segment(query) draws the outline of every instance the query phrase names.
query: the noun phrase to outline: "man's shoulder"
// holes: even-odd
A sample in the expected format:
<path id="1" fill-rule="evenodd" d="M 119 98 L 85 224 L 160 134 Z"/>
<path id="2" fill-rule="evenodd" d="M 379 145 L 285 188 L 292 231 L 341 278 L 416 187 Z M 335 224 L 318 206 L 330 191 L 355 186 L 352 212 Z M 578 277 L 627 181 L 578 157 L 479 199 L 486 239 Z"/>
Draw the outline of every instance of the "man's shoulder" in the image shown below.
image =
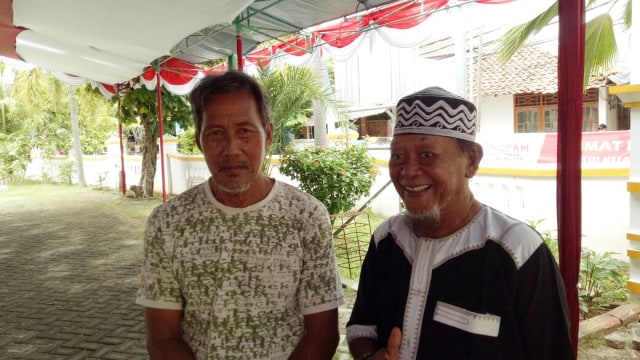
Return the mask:
<path id="1" fill-rule="evenodd" d="M 319 206 L 323 207 L 323 205 L 318 199 L 306 192 L 290 184 L 278 180 L 281 195 L 290 200 L 294 202 L 306 204 L 309 206 Z"/>
<path id="2" fill-rule="evenodd" d="M 542 236 L 534 229 L 526 223 L 491 207 L 486 207 L 482 219 L 477 223 L 483 227 L 480 229 L 470 229 L 475 233 L 484 232 L 486 238 L 493 241 L 503 248 L 512 258 L 518 268 L 523 265 L 529 258 L 544 242 Z"/>
<path id="3" fill-rule="evenodd" d="M 406 232 L 410 230 L 406 223 L 406 218 L 403 213 L 399 213 L 391 216 L 378 225 L 374 231 L 373 238 L 376 244 L 377 244 L 382 240 L 390 235 L 394 237 L 399 237 Z"/>
<path id="4" fill-rule="evenodd" d="M 485 231 L 490 238 L 499 238 L 505 236 L 514 231 L 515 231 L 521 235 L 526 235 L 535 238 L 539 238 L 539 233 L 526 223 L 501 211 L 485 205 L 481 221 L 479 223 L 484 227 Z"/>
<path id="5" fill-rule="evenodd" d="M 199 207 L 203 202 L 200 200 L 206 196 L 202 183 L 189 189 L 171 198 L 155 207 L 152 214 L 171 213 L 175 213 L 177 209 L 194 208 Z"/>

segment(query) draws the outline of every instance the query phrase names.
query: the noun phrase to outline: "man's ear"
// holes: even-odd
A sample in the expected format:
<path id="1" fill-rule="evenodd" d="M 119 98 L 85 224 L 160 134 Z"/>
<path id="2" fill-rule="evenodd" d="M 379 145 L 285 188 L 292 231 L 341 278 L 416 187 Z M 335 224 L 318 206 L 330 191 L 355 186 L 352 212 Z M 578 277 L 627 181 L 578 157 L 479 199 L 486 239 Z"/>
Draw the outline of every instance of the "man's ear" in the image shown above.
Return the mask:
<path id="1" fill-rule="evenodd" d="M 465 174 L 466 178 L 472 178 L 476 173 L 479 167 L 479 164 L 482 159 L 483 155 L 483 150 L 481 145 L 476 143 L 467 153 L 467 157 L 468 161 L 467 168 Z"/>
<path id="2" fill-rule="evenodd" d="M 272 144 L 273 140 L 273 125 L 272 123 L 268 123 L 265 130 L 266 134 L 265 145 L 265 149 L 268 149 L 271 144 Z"/>

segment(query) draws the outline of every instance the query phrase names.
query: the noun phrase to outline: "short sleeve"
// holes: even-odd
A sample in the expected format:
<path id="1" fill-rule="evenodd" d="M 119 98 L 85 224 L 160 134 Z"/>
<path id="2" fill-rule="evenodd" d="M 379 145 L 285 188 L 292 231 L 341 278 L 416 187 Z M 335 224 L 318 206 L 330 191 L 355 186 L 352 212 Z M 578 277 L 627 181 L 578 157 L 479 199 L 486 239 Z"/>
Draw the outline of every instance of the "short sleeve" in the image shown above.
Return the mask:
<path id="1" fill-rule="evenodd" d="M 322 205 L 318 204 L 309 210 L 302 222 L 301 232 L 303 249 L 303 260 L 300 285 L 300 306 L 303 315 L 335 309 L 344 302 L 341 284 L 338 273 L 333 242 L 332 228 L 328 213 Z"/>
<path id="2" fill-rule="evenodd" d="M 136 303 L 148 307 L 179 310 L 183 308 L 183 303 L 179 284 L 174 275 L 172 260 L 167 251 L 167 243 L 163 235 L 162 225 L 165 212 L 159 207 L 153 210 L 147 221 L 144 236 L 144 255 L 140 279 L 140 283 L 137 295 Z"/>

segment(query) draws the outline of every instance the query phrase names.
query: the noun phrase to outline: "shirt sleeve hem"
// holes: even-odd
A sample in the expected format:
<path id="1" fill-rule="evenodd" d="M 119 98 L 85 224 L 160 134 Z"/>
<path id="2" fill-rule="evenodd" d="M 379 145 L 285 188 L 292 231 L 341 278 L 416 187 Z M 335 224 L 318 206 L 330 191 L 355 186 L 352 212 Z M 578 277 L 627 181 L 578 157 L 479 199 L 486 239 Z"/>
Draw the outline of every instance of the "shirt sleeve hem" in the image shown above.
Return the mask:
<path id="1" fill-rule="evenodd" d="M 330 302 L 310 307 L 307 307 L 301 310 L 302 315 L 307 315 L 321 312 L 335 309 L 339 307 L 340 305 L 344 304 L 344 298 L 340 298 L 335 301 Z"/>
<path id="2" fill-rule="evenodd" d="M 375 340 L 378 338 L 377 333 L 377 327 L 374 325 L 351 325 L 347 327 L 346 336 L 348 343 L 355 339 L 360 338 L 369 338 Z"/>
<path id="3" fill-rule="evenodd" d="M 135 302 L 137 304 L 146 307 L 162 309 L 171 310 L 182 310 L 184 306 L 180 303 L 176 303 L 163 301 L 156 301 L 143 298 L 137 298 Z"/>

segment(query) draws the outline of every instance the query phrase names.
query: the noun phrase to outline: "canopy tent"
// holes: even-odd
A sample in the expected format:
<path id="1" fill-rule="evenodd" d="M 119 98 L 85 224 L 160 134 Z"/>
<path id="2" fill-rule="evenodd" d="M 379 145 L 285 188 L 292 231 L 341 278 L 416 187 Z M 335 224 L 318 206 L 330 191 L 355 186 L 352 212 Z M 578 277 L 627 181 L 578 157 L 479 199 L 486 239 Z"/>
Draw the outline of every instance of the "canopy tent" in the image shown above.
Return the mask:
<path id="1" fill-rule="evenodd" d="M 122 0 L 106 1 L 94 0 L 82 1 L 64 0 L 52 2 L 0 0 L 0 56 L 21 60 L 45 68 L 109 84 L 123 83 L 140 74 L 154 61 L 166 56 L 170 56 L 192 63 L 201 63 L 208 60 L 227 57 L 237 52 L 238 38 L 248 52 L 259 43 L 295 33 L 311 26 L 390 2 L 389 0 L 327 0 L 320 2 L 312 0 L 217 0 L 213 1 L 201 0 L 168 1 L 140 0 L 133 2 Z"/>
<path id="2" fill-rule="evenodd" d="M 209 70 L 203 67 L 174 58 L 170 58 L 159 63 L 158 66 L 150 66 L 137 77 L 130 79 L 128 82 L 114 85 L 107 84 L 68 74 L 54 71 L 53 75 L 64 83 L 75 85 L 80 85 L 89 82 L 94 88 L 98 88 L 102 95 L 109 98 L 115 95 L 118 89 L 128 86 L 138 86 L 143 85 L 150 90 L 155 90 L 157 83 L 156 78 L 159 71 L 160 82 L 168 91 L 174 94 L 181 95 L 188 94 L 198 80 L 202 78 Z"/>
<path id="3" fill-rule="evenodd" d="M 141 0 L 132 2 L 123 0 L 107 1 L 94 0 L 81 2 L 66 0 L 52 2 L 0 0 L 0 41 L 0 55 L 25 61 L 34 65 L 108 84 L 115 84 L 125 82 L 141 74 L 154 60 L 170 54 L 170 49 L 186 36 L 212 24 L 228 24 L 250 4 L 251 0 L 236 0 L 216 1 L 214 6 L 210 1 L 200 0 L 174 2 L 168 1 Z"/>
<path id="4" fill-rule="evenodd" d="M 127 83 L 144 72 L 150 64 L 159 69 L 158 60 L 171 57 L 193 63 L 252 51 L 257 44 L 291 34 L 299 34 L 298 41 L 306 44 L 316 39 L 302 31 L 312 26 L 390 2 L 369 0 L 255 0 L 186 0 L 178 2 L 165 0 L 111 1 L 90 0 L 84 1 L 62 0 L 51 2 L 28 0 L 0 0 L 0 55 L 25 61 L 44 68 L 101 83 L 113 85 Z M 578 330 L 577 279 L 580 254 L 580 181 L 579 174 L 581 129 L 572 122 L 577 123 L 582 111 L 582 82 L 584 42 L 584 0 L 559 0 L 560 27 L 559 76 L 559 113 L 564 114 L 570 126 L 559 126 L 558 215 L 561 271 L 565 280 L 571 313 L 573 340 L 576 347 Z M 339 26 L 332 34 L 317 34 L 326 42 L 344 46 L 353 42 L 356 34 L 373 21 L 376 27 L 387 21 L 386 25 L 394 25 L 389 15 L 372 19 L 367 16 L 352 18 L 352 28 Z M 449 2 L 444 0 L 434 1 L 409 1 L 397 1 L 396 4 L 416 4 L 433 9 L 470 2 L 500 2 L 477 0 Z M 156 91 L 162 82 L 159 71 L 156 75 Z M 297 41 L 285 47 L 304 49 Z"/>
<path id="5" fill-rule="evenodd" d="M 351 48 L 362 40 L 364 34 L 375 29 L 385 41 L 396 47 L 415 47 L 438 31 L 434 26 L 420 27 L 428 19 L 432 19 L 435 14 L 444 15 L 437 20 L 437 26 L 446 27 L 446 11 L 458 7 L 473 7 L 472 11 L 478 11 L 482 5 L 497 4 L 516 4 L 515 0 L 474 0 L 459 1 L 452 4 L 447 0 L 424 0 L 422 1 L 398 1 L 372 9 L 306 29 L 302 32 L 282 41 L 265 46 L 250 52 L 246 56 L 247 60 L 257 65 L 262 66 L 269 64 L 272 58 L 284 55 L 304 56 L 310 54 L 317 46 L 329 51 L 333 55 L 341 53 L 337 60 L 345 58 L 344 53 L 350 53 L 354 51 L 341 51 L 342 49 Z M 411 33 L 405 30 L 412 29 Z"/>

